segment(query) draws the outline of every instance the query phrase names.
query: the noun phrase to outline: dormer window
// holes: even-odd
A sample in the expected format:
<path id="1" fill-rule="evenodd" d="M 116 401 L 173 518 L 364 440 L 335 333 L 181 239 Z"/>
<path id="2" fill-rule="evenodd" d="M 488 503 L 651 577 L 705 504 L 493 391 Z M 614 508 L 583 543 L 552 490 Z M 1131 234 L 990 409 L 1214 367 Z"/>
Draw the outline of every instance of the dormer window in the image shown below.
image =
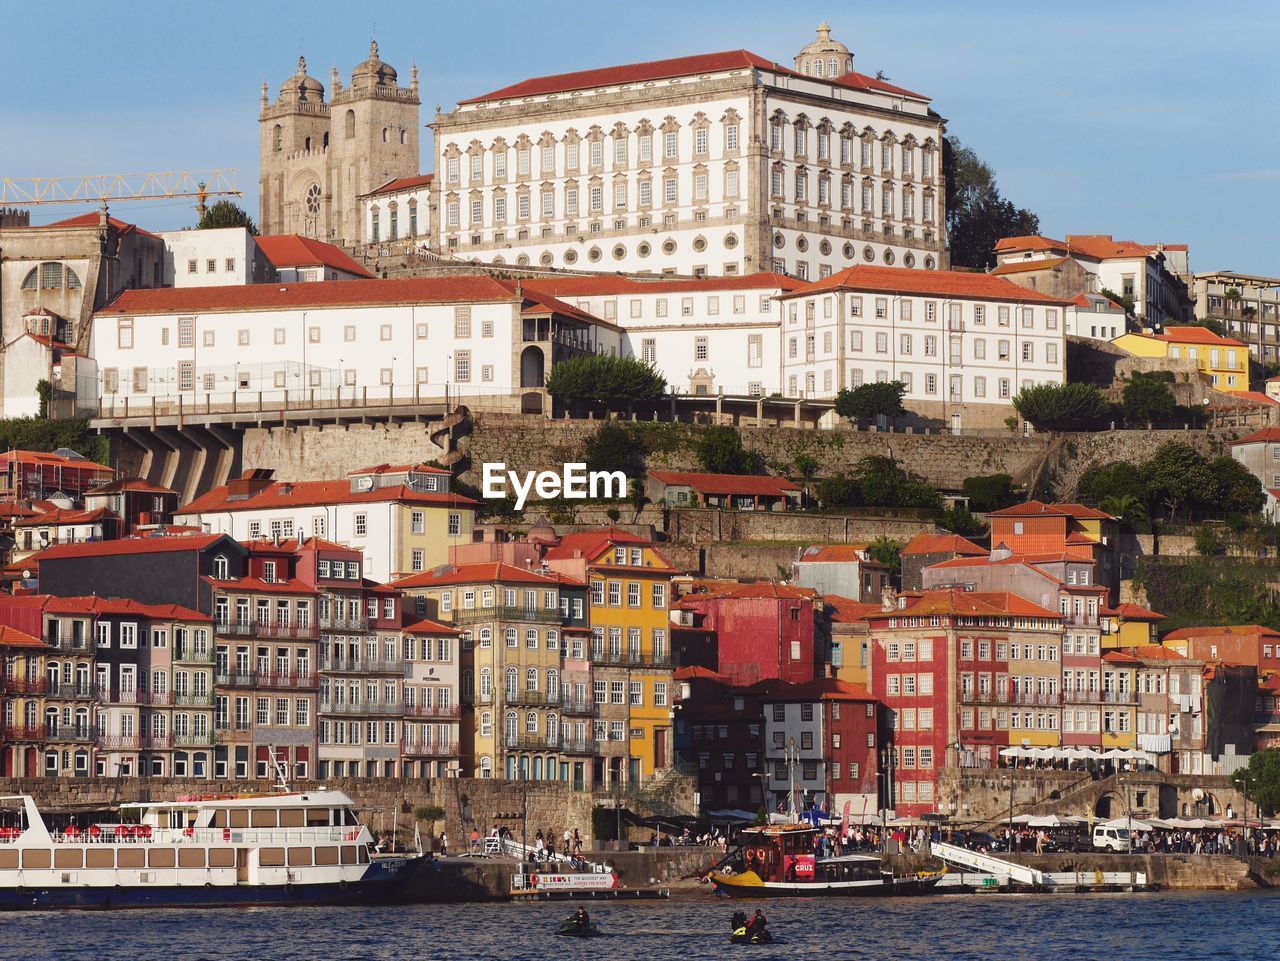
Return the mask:
<path id="1" fill-rule="evenodd" d="M 264 569 L 263 579 L 268 582 L 276 582 L 276 562 L 272 561 L 268 561 L 264 563 Z"/>
<path id="2" fill-rule="evenodd" d="M 228 558 L 224 555 L 216 555 L 213 561 L 213 577 L 218 580 L 225 580 L 229 579 L 229 563 Z"/>
<path id="3" fill-rule="evenodd" d="M 330 574 L 330 565 L 328 560 L 318 560 L 317 569 L 318 577 L 323 578 L 329 578 Z"/>

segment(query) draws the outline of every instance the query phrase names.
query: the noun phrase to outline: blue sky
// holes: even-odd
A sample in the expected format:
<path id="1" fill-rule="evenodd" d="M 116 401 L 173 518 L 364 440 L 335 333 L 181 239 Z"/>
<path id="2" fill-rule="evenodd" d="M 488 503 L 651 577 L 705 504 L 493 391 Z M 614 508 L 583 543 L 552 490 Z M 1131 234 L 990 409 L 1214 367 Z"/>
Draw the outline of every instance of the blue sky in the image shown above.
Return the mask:
<path id="1" fill-rule="evenodd" d="M 311 73 L 327 85 L 334 62 L 346 78 L 376 32 L 383 57 L 407 80 L 411 60 L 420 66 L 424 123 L 435 109 L 529 76 L 742 47 L 787 65 L 823 18 L 853 51 L 861 72 L 883 71 L 895 82 L 930 95 L 950 129 L 996 168 L 1004 194 L 1039 213 L 1043 233 L 1108 233 L 1127 239 L 1190 243 L 1193 269 L 1280 273 L 1270 250 L 1280 205 L 1280 125 L 1274 123 L 1273 93 L 1280 75 L 1274 51 L 1280 4 L 1233 2 L 1211 16 L 1202 2 L 1078 2 L 1066 5 L 918 1 L 912 4 L 656 0 L 635 4 L 402 2 L 369 12 L 368 5 L 322 0 L 221 5 L 68 0 L 56 5 L 57 29 L 24 29 L 0 59 L 0 175 L 17 178 L 235 166 L 247 209 L 257 216 L 257 115 L 260 85 L 265 78 L 273 96 L 304 51 Z M 193 216 L 184 202 L 114 206 L 116 214 L 156 229 L 185 226 Z M 44 207 L 35 220 L 45 222 L 71 211 Z"/>

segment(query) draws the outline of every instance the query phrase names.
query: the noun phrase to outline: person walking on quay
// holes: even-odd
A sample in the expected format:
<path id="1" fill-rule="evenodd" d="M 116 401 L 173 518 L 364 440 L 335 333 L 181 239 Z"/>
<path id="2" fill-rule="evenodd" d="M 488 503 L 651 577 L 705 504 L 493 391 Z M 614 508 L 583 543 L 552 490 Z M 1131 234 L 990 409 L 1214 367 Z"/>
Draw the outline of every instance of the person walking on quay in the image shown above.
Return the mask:
<path id="1" fill-rule="evenodd" d="M 579 858 L 582 853 L 582 840 L 578 829 L 574 828 L 572 836 L 574 857 Z"/>
<path id="2" fill-rule="evenodd" d="M 448 851 L 447 853 L 448 842 L 447 835 L 443 830 L 439 836 L 440 853 L 441 857 L 447 857 Z"/>
<path id="3" fill-rule="evenodd" d="M 1045 835 L 1044 830 L 1038 830 L 1035 835 L 1035 853 L 1039 855 L 1043 854 L 1043 846 Z"/>
<path id="4" fill-rule="evenodd" d="M 471 834 L 471 853 L 480 853 L 480 834 L 477 827 L 473 827 Z"/>
<path id="5" fill-rule="evenodd" d="M 539 861 L 543 860 L 545 850 L 544 837 L 542 830 L 538 829 L 535 836 L 535 843 L 534 850 L 535 858 Z"/>

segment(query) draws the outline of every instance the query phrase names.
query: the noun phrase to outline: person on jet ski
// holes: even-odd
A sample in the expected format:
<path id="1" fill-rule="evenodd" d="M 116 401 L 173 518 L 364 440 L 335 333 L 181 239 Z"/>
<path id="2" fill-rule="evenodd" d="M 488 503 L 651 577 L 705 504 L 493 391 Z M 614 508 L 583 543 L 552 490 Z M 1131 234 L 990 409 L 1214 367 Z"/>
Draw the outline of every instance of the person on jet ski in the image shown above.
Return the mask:
<path id="1" fill-rule="evenodd" d="M 736 932 L 740 929 L 746 928 L 747 920 L 747 916 L 744 911 L 738 910 L 732 915 L 731 926 L 732 931 Z"/>
<path id="2" fill-rule="evenodd" d="M 590 921 L 588 913 L 583 907 L 579 907 L 573 918 L 574 925 L 579 930 L 584 930 L 589 927 Z"/>
<path id="3" fill-rule="evenodd" d="M 747 924 L 747 932 L 748 936 L 753 937 L 758 936 L 764 933 L 767 923 L 766 918 L 760 910 L 756 909 L 754 915 Z"/>

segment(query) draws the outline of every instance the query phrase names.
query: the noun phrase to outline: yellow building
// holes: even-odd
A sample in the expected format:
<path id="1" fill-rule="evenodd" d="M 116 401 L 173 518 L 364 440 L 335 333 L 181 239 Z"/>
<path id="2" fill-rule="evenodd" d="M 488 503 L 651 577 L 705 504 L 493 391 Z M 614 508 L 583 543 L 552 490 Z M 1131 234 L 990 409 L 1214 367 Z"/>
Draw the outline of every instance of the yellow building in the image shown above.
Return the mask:
<path id="1" fill-rule="evenodd" d="M 674 762 L 671 739 L 673 683 L 670 650 L 671 580 L 676 571 L 651 542 L 621 530 L 611 529 L 569 534 L 543 556 L 548 567 L 572 578 L 589 581 L 589 598 L 593 695 L 598 713 L 594 723 L 600 752 L 595 783 L 609 786 L 619 779 L 631 784 L 641 784 Z"/>
<path id="2" fill-rule="evenodd" d="M 44 696 L 46 690 L 45 655 L 51 648 L 40 639 L 10 626 L 0 626 L 0 689 L 4 696 L 3 734 L 0 738 L 0 777 L 36 777 L 44 773 L 42 764 Z"/>
<path id="3" fill-rule="evenodd" d="M 1139 333 L 1125 333 L 1111 342 L 1135 356 L 1194 361 L 1202 374 L 1209 378 L 1214 389 L 1229 392 L 1244 392 L 1249 390 L 1249 354 L 1247 346 L 1236 340 L 1220 336 L 1205 328 L 1196 326 L 1179 327 L 1170 325 L 1161 334 Z"/>
<path id="4" fill-rule="evenodd" d="M 1061 623 L 1047 618 L 1019 617 L 1012 619 L 1013 630 L 1008 633 L 1008 724 L 1005 728 L 1003 708 L 996 712 L 997 729 L 1006 728 L 1009 744 L 1027 747 L 1059 747 L 1061 743 L 1061 659 L 1063 632 Z M 960 657 L 963 662 L 969 650 L 975 650 L 981 660 L 984 642 L 960 638 Z M 996 641 L 993 651 L 997 660 L 1004 660 L 1004 641 Z M 996 691 L 1003 689 L 1003 679 L 996 674 Z M 967 679 L 961 674 L 962 692 Z M 980 690 L 983 678 L 978 677 Z"/>
<path id="5" fill-rule="evenodd" d="M 1136 676 L 1143 663 L 1139 657 L 1124 651 L 1111 651 L 1102 657 L 1102 676 L 1103 718 L 1101 746 L 1104 751 L 1114 748 L 1136 748 L 1136 713 L 1139 699 Z"/>
<path id="6" fill-rule="evenodd" d="M 1102 611 L 1102 647 L 1104 651 L 1141 647 L 1158 643 L 1157 627 L 1159 622 L 1165 619 L 1163 615 L 1132 603 L 1125 603 Z"/>

